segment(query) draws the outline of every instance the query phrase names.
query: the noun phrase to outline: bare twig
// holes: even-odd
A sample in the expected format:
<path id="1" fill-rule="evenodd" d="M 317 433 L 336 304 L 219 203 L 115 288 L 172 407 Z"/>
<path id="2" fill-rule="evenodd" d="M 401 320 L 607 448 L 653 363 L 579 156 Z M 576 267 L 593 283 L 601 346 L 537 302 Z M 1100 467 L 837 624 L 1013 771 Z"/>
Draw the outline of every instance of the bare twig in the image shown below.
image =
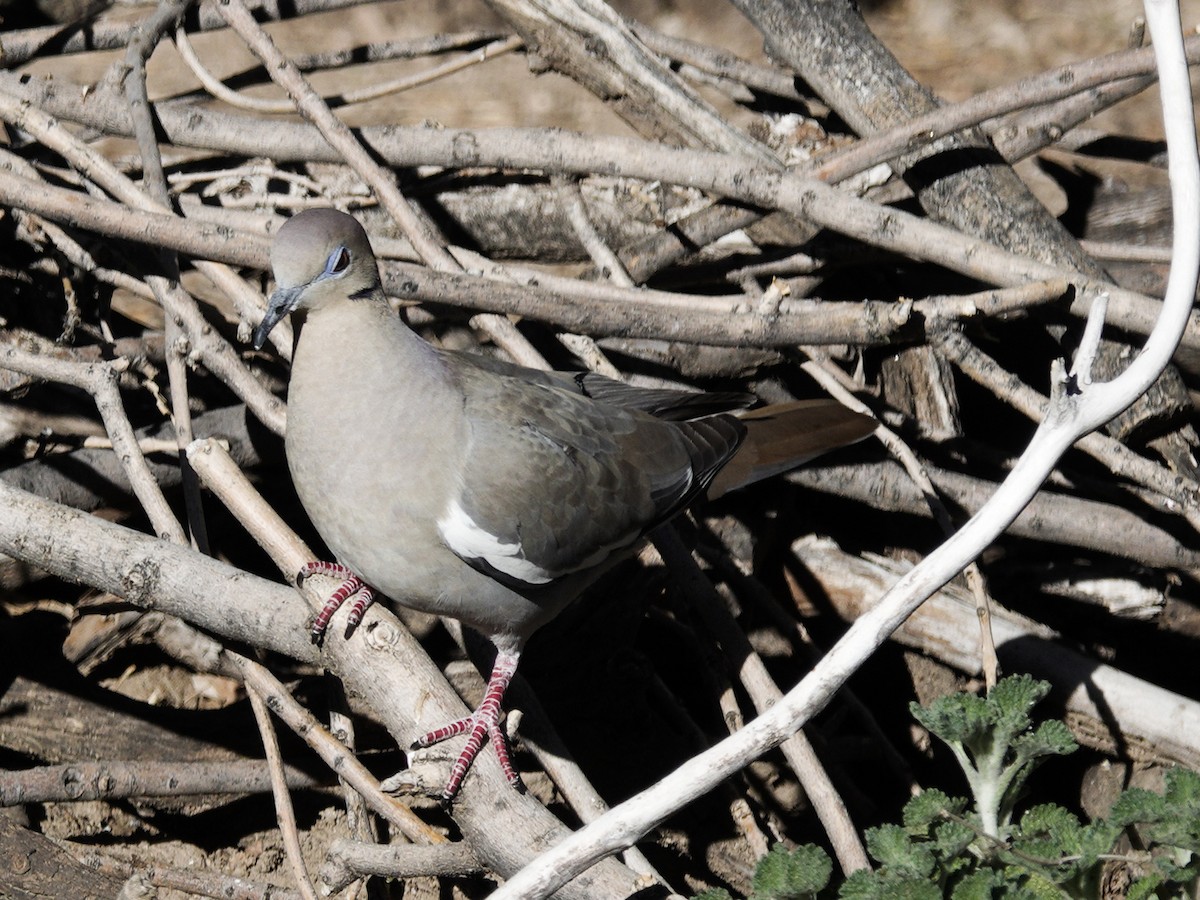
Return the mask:
<path id="1" fill-rule="evenodd" d="M 631 288 L 634 284 L 616 254 L 606 245 L 590 220 L 577 184 L 572 180 L 557 178 L 555 182 L 564 210 L 573 229 L 604 278 L 623 287 Z M 557 336 L 559 341 L 581 359 L 588 368 L 608 377 L 619 379 L 621 375 L 590 336 L 570 333 L 561 333 Z"/>
<path id="2" fill-rule="evenodd" d="M 336 99 L 339 105 L 363 102 L 397 93 L 426 84 L 520 48 L 523 42 L 519 37 L 511 36 L 492 41 L 475 50 L 419 73 L 357 90 L 342 92 Z M 242 94 L 228 88 L 204 66 L 193 48 L 185 30 L 181 27 L 176 29 L 174 37 L 176 46 L 187 65 L 209 93 L 235 107 L 257 112 L 272 113 L 285 113 L 293 111 L 294 103 L 290 100 L 263 99 Z"/>
<path id="3" fill-rule="evenodd" d="M 780 163 L 770 150 L 717 113 L 705 99 L 687 85 L 641 42 L 625 20 L 613 9 L 599 0 L 489 0 L 489 6 L 503 16 L 525 39 L 529 49 L 612 105 L 616 112 L 641 133 L 672 138 L 672 143 L 723 150 L 776 168 Z"/>
<path id="4" fill-rule="evenodd" d="M 638 37 L 655 52 L 691 66 L 694 70 L 756 90 L 799 102 L 814 103 L 797 91 L 795 75 L 783 68 L 749 62 L 734 55 L 701 43 L 662 33 L 641 23 L 632 22 L 630 26 Z"/>
<path id="5" fill-rule="evenodd" d="M 904 467 L 909 476 L 918 487 L 938 525 L 947 536 L 954 532 L 954 522 L 939 495 L 924 466 L 915 453 L 895 432 L 881 422 L 873 434 Z M 965 567 L 965 573 L 975 599 L 979 618 L 982 667 L 989 690 L 996 682 L 999 669 L 994 638 L 990 625 L 991 598 L 988 594 L 978 564 L 973 561 Z M 871 415 L 872 411 L 837 381 L 829 372 L 834 366 L 811 359 L 801 365 L 831 396 L 858 412 Z"/>
<path id="6" fill-rule="evenodd" d="M 615 253 L 608 247 L 590 220 L 580 191 L 576 181 L 559 177 L 554 180 L 561 201 L 569 222 L 591 259 L 605 279 L 622 287 L 634 287 L 634 282 Z"/>
<path id="7" fill-rule="evenodd" d="M 811 222 L 918 259 L 931 261 L 966 275 L 1000 285 L 1014 285 L 1045 278 L 1072 277 L 1073 273 L 1012 254 L 944 226 L 848 196 L 825 183 L 751 164 L 731 155 L 680 149 L 626 139 L 521 130 L 392 129 L 384 133 L 365 128 L 359 132 L 370 148 L 394 165 L 431 164 L 461 167 L 492 166 L 535 168 L 551 172 L 586 173 L 597 171 L 694 187 L 757 206 L 785 210 Z M 301 135 L 304 126 L 277 124 L 268 142 L 264 133 L 231 122 L 220 146 L 228 150 L 236 145 L 249 154 L 271 153 L 277 158 L 340 160 L 317 134 Z M 1111 321 L 1117 328 L 1148 335 L 1157 315 L 1158 302 L 1137 293 L 1104 285 L 1109 291 Z M 92 204 L 72 198 L 69 207 L 51 191 L 34 206 L 30 195 L 0 181 L 0 202 L 22 205 L 56 218 L 80 214 Z M 1200 366 L 1200 325 L 1189 322 L 1178 363 L 1193 368 Z M 181 133 L 174 139 L 207 143 L 203 136 L 184 134 L 194 123 L 159 110 L 165 129 Z M 19 96 L 30 94 L 31 89 L 0 71 L 0 88 Z M 56 114 L 86 118 L 81 111 L 60 101 L 52 108 Z M 1085 317 L 1088 306 L 1081 292 L 1070 308 L 1074 314 Z M 45 84 L 37 83 L 39 98 L 48 103 Z M 168 228 L 160 238 L 165 242 L 172 237 Z M 109 111 L 120 122 L 120 109 Z"/>
<path id="8" fill-rule="evenodd" d="M 721 600 L 675 532 L 668 527 L 657 531 L 652 539 L 667 565 L 683 580 L 696 599 L 699 613 L 714 636 L 728 653 L 740 662 L 738 676 L 760 715 L 784 695 L 767 672 L 762 660 L 724 606 Z M 854 871 L 870 867 L 866 853 L 844 803 L 808 739 L 800 730 L 783 742 L 782 749 L 814 807 L 832 845 L 842 870 L 848 875 Z"/>
<path id="9" fill-rule="evenodd" d="M 90 178 L 135 210 L 173 212 L 166 199 L 156 200 L 151 197 L 92 148 L 81 141 L 40 110 L 18 101 L 9 95 L 0 93 L 0 117 L 28 131 L 68 160 L 76 170 Z M 263 393 L 257 384 L 230 354 L 224 341 L 202 322 L 191 298 L 180 298 L 182 306 L 178 311 L 189 318 L 188 335 L 213 369 L 227 374 L 238 393 L 263 415 L 263 421 L 282 431 L 282 409 L 278 402 Z M 225 292 L 240 308 L 244 317 L 261 310 L 261 298 L 247 287 L 244 281 L 226 266 L 200 259 L 196 261 L 197 268 Z M 277 345 L 284 354 L 290 357 L 290 328 L 289 333 Z M 176 244 L 166 244 L 171 249 L 182 249 Z"/>
<path id="10" fill-rule="evenodd" d="M 344 689 L 340 681 L 334 677 L 327 675 L 324 680 L 329 702 L 329 731 L 336 740 L 345 747 L 350 755 L 356 755 L 358 750 L 358 734 Z M 346 813 L 347 829 L 352 840 L 373 845 L 380 842 L 380 828 L 364 797 L 358 793 L 347 779 L 339 777 L 339 784 L 342 790 L 342 800 Z M 348 893 L 351 898 L 370 895 L 370 888 L 365 880 Z M 319 876 L 324 883 L 324 865 Z"/>
<path id="11" fill-rule="evenodd" d="M 1154 568 L 1200 570 L 1200 552 L 1185 546 L 1174 535 L 1145 521 L 1137 513 L 1116 504 L 1085 499 L 1068 493 L 1042 491 L 1035 497 L 1009 529 L 1011 535 L 1114 556 Z M 799 485 L 851 499 L 882 511 L 897 511 L 923 516 L 930 515 L 925 498 L 901 467 L 886 462 L 851 465 L 808 466 L 784 476 Z M 941 494 L 969 514 L 979 510 L 998 487 L 991 481 L 926 465 L 925 470 Z M 1152 505 L 1162 500 L 1158 495 L 1138 496 L 1134 503 Z"/>
<path id="12" fill-rule="evenodd" d="M 357 879 L 369 875 L 401 879 L 425 876 L 464 876 L 480 872 L 481 866 L 468 847 L 461 843 L 447 844 L 434 847 L 404 846 L 382 846 L 339 840 L 331 845 L 327 859 L 320 872 L 321 882 L 332 892 L 340 891 Z"/>
<path id="13" fill-rule="evenodd" d="M 364 102 L 397 93 L 427 84 L 521 48 L 524 41 L 516 35 L 500 38 L 462 56 L 415 74 L 352 91 L 345 92 L 342 96 L 342 100 L 348 103 Z"/>
<path id="14" fill-rule="evenodd" d="M 1102 463 L 1115 475 L 1127 478 L 1154 491 L 1161 497 L 1160 505 L 1166 510 L 1180 515 L 1195 529 L 1200 530 L 1200 487 L 1139 455 L 1115 439 L 1101 433 L 1082 435 L 1076 446 Z M 1036 419 L 1047 405 L 1047 399 L 1004 370 L 960 333 L 948 332 L 936 340 L 939 348 L 969 377 L 992 390 L 1024 415 Z"/>
<path id="15" fill-rule="evenodd" d="M 831 182 L 837 182 L 947 135 L 1005 114 L 1066 98 L 1098 86 L 1155 73 L 1155 62 L 1152 47 L 1122 51 L 1086 61 L 1071 63 L 1025 79 L 980 93 L 963 102 L 944 106 L 911 119 L 900 126 L 875 133 L 848 148 L 824 158 L 811 174 Z M 1200 37 L 1193 36 L 1185 40 L 1185 52 L 1189 62 L 1200 62 Z"/>
<path id="16" fill-rule="evenodd" d="M 273 113 L 284 113 L 292 111 L 295 105 L 289 100 L 264 99 L 243 94 L 228 88 L 204 66 L 196 53 L 184 28 L 180 26 L 175 29 L 174 41 L 179 54 L 209 94 L 237 108 L 256 112 Z"/>
<path id="17" fill-rule="evenodd" d="M 119 860 L 112 856 L 100 854 L 90 847 L 76 845 L 71 848 L 76 859 L 98 872 L 117 874 L 127 877 L 137 874 L 142 875 L 154 886 L 201 896 L 216 896 L 230 900 L 303 900 L 298 892 L 282 889 L 274 883 L 243 878 L 209 870 L 200 872 L 155 865 L 135 855 Z"/>
<path id="18" fill-rule="evenodd" d="M 427 263 L 444 271 L 456 271 L 458 266 L 431 233 L 425 221 L 401 194 L 394 181 L 371 157 L 345 124 L 338 119 L 292 63 L 284 57 L 270 37 L 253 18 L 241 0 L 230 0 L 220 6 L 220 13 L 258 57 L 263 61 L 272 77 L 288 92 L 296 106 L 321 132 L 324 137 L 343 159 L 365 180 L 381 203 Z"/>
<path id="19" fill-rule="evenodd" d="M 5 60 L 9 65 L 17 66 L 37 55 L 44 47 L 51 46 L 60 54 L 71 54 L 98 50 L 119 50 L 125 48 L 140 25 L 141 20 L 130 21 L 128 17 L 102 17 L 97 21 L 88 23 L 87 27 L 64 28 L 60 24 L 19 30 L 10 30 L 5 33 Z M 361 5 L 368 0 L 293 0 L 284 9 L 271 2 L 256 2 L 252 5 L 263 20 L 276 21 L 287 15 L 300 15 Z M 223 28 L 225 23 L 210 3 L 197 4 L 187 24 L 190 30 L 213 30 Z"/>
<path id="20" fill-rule="evenodd" d="M 88 392 L 93 398 L 134 492 L 159 536 L 178 542 L 187 542 L 183 531 L 149 470 L 123 406 L 117 384 L 118 373 L 129 365 L 125 360 L 103 363 L 74 364 L 49 358 L 4 344 L 0 349 L 0 366 L 38 378 L 69 384 Z"/>
<path id="21" fill-rule="evenodd" d="M 387 820 L 414 843 L 429 844 L 447 843 L 447 839 L 424 823 L 409 807 L 387 796 L 380 790 L 378 782 L 363 765 L 306 710 L 293 699 L 282 684 L 264 667 L 237 654 L 228 651 L 227 656 L 240 674 L 248 689 L 264 699 L 269 699 L 273 710 L 287 725 L 319 754 L 329 767 L 358 791 L 370 808 Z M 213 452 L 210 447 L 207 452 L 196 453 L 192 457 L 210 465 L 201 473 L 209 486 L 220 469 L 212 470 L 212 464 L 219 467 L 229 458 Z"/>
<path id="22" fill-rule="evenodd" d="M 287 786 L 283 778 L 281 755 L 266 703 L 252 687 L 247 692 L 262 739 L 271 774 L 277 819 L 288 859 L 300 894 L 307 900 L 317 900 L 317 895 L 304 863 L 294 813 Z"/>
<path id="23" fill-rule="evenodd" d="M 1060 642 L 1053 630 L 1006 610 L 997 609 L 994 622 L 1000 659 L 1014 671 L 1027 672 L 1050 681 L 1063 699 L 1069 723 L 1082 742 L 1110 752 L 1126 741 L 1134 759 L 1195 767 L 1200 763 L 1200 703 L 1101 663 Z M 875 599 L 906 567 L 899 563 L 869 555 L 865 558 L 851 556 L 825 539 L 805 538 L 795 544 L 792 549 L 831 599 L 840 616 L 851 621 L 867 613 Z M 964 672 L 978 674 L 978 656 L 965 638 L 977 629 L 973 599 L 952 583 L 939 589 L 894 634 L 899 643 L 923 651 Z"/>
<path id="24" fill-rule="evenodd" d="M 137 142 L 142 158 L 144 178 L 151 195 L 161 203 L 167 203 L 166 182 L 154 127 L 153 116 L 146 88 L 146 62 L 160 39 L 183 15 L 192 0 L 160 0 L 155 12 L 138 23 L 126 47 L 126 52 L 120 62 L 114 64 L 105 80 L 106 86 L 123 83 Z"/>
<path id="25" fill-rule="evenodd" d="M 383 133 L 364 128 L 359 133 L 375 152 L 392 164 L 439 164 L 443 166 L 502 166 L 581 174 L 604 170 L 609 173 L 694 187 L 755 205 L 785 210 L 817 224 L 918 259 L 925 259 L 980 280 L 1007 286 L 1052 277 L 1080 277 L 1072 272 L 1022 258 L 938 224 L 851 197 L 821 182 L 750 165 L 737 157 L 692 150 L 682 150 L 635 140 L 532 130 L 405 130 L 399 127 Z M 231 124 L 223 149 L 241 143 L 243 152 L 315 160 L 340 160 L 318 134 L 301 138 L 302 126 L 275 125 L 276 131 L 292 131 L 289 137 L 276 132 L 269 145 L 257 145 L 262 134 Z M 1111 324 L 1135 334 L 1148 334 L 1158 313 L 1158 302 L 1132 291 L 1109 287 Z M 17 192 L 0 177 L 0 203 L 16 203 L 61 221 L 95 208 L 90 200 L 60 198 L 54 191 Z M 1190 323 L 1183 345 L 1189 353 L 1180 357 L 1181 365 L 1200 365 L 1190 354 L 1200 351 L 1200 326 Z M 251 257 L 246 246 L 229 244 L 219 258 L 245 264 Z M 30 89 L 0 72 L 0 88 L 18 96 L 29 94 Z M 160 119 L 168 131 L 185 130 L 192 124 L 160 110 Z M 56 115 L 81 116 L 71 105 L 59 102 L 51 109 Z M 156 237 L 171 246 L 179 238 L 168 227 Z M 1086 301 L 1076 298 L 1071 311 L 1085 317 Z M 110 221 L 105 228 L 117 230 L 120 224 Z M 43 84 L 37 94 L 48 101 Z"/>
<path id="26" fill-rule="evenodd" d="M 271 779 L 264 763 L 255 760 L 210 762 L 199 760 L 185 761 L 106 760 L 39 767 L 6 773 L 0 784 L 0 806 L 53 802 L 150 797 L 175 797 L 191 795 L 257 793 L 271 790 Z M 313 778 L 290 766 L 285 769 L 285 781 L 291 789 L 312 788 L 320 783 Z"/>

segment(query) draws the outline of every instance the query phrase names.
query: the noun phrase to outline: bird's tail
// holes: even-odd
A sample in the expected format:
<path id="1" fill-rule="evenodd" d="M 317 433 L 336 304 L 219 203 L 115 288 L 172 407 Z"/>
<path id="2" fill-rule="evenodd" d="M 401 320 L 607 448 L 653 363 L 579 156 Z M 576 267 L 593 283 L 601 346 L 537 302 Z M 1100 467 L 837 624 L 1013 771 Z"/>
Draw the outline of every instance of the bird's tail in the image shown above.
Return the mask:
<path id="1" fill-rule="evenodd" d="M 738 451 L 714 478 L 707 492 L 708 499 L 713 499 L 727 492 L 792 469 L 828 451 L 859 441 L 874 431 L 878 423 L 874 418 L 853 411 L 834 400 L 803 400 L 767 406 L 737 414 L 747 428 L 747 436 Z"/>

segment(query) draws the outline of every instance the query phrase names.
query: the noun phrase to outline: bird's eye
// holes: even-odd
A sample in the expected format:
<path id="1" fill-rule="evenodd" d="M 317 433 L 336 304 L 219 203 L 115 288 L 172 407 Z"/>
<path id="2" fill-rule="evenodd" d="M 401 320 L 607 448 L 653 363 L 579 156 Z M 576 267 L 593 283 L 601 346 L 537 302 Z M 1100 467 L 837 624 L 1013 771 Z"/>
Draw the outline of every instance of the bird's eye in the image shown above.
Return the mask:
<path id="1" fill-rule="evenodd" d="M 329 274 L 339 274 L 345 271 L 349 267 L 351 260 L 351 255 L 348 249 L 341 247 L 331 255 L 327 263 L 326 270 Z"/>

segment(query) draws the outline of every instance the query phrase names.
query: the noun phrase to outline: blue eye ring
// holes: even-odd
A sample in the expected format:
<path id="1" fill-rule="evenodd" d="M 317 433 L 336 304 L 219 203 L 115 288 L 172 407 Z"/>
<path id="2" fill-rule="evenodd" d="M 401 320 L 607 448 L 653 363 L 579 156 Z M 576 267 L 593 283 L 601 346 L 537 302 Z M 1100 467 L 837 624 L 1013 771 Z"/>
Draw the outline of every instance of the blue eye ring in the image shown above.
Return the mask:
<path id="1" fill-rule="evenodd" d="M 346 271 L 349 267 L 351 262 L 351 252 L 344 246 L 336 249 L 329 257 L 326 264 L 324 272 L 325 275 L 339 275 Z"/>

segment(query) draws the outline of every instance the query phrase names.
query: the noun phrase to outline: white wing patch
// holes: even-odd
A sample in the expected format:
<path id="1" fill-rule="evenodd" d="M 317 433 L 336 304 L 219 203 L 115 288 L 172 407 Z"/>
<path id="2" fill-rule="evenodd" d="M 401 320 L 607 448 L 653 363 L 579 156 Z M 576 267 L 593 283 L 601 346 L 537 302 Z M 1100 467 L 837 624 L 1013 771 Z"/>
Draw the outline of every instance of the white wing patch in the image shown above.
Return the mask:
<path id="1" fill-rule="evenodd" d="M 557 576 L 524 557 L 521 543 L 503 541 L 478 525 L 455 500 L 436 524 L 440 535 L 450 549 L 463 559 L 480 559 L 500 573 L 532 585 L 546 584 Z"/>

